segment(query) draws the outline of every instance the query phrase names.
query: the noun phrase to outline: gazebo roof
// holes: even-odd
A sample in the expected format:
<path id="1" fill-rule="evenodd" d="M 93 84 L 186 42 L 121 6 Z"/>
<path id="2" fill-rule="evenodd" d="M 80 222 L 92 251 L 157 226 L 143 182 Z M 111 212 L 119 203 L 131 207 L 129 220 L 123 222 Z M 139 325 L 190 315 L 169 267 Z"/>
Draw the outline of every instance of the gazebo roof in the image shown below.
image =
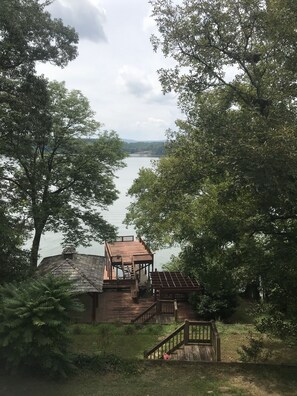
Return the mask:
<path id="1" fill-rule="evenodd" d="M 163 272 L 157 271 L 150 273 L 151 276 L 152 288 L 156 290 L 164 290 L 174 292 L 185 292 L 196 291 L 201 290 L 201 286 L 198 281 L 194 279 L 184 275 L 180 272 L 173 272 L 165 271 Z"/>
<path id="2" fill-rule="evenodd" d="M 74 281 L 74 292 L 77 294 L 81 294 L 91 292 L 102 292 L 105 260 L 104 257 L 94 255 L 90 255 L 74 253 L 66 258 L 64 254 L 44 258 L 40 264 L 37 270 L 39 274 L 43 275 L 51 273 L 52 275 L 63 276 Z"/>

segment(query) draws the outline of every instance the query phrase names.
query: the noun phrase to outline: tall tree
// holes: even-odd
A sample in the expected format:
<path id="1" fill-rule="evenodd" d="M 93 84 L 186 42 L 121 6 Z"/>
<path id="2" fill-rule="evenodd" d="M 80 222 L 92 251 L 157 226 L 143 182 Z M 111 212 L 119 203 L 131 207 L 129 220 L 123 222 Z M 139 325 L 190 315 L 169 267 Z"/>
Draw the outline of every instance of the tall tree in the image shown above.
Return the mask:
<path id="1" fill-rule="evenodd" d="M 161 159 L 153 171 L 143 170 L 129 192 L 136 198 L 132 204 L 127 218 L 155 244 L 178 241 L 183 247 L 183 257 L 189 269 L 208 282 L 213 278 L 208 274 L 224 272 L 241 288 L 262 278 L 262 288 L 276 313 L 289 314 L 292 321 L 297 321 L 297 314 L 292 293 L 292 282 L 297 282 L 297 263 L 295 258 L 297 234 L 297 181 L 296 78 L 297 6 L 295 1 L 227 0 L 186 0 L 177 4 L 169 0 L 151 1 L 160 36 L 151 38 L 156 49 L 160 47 L 165 56 L 171 56 L 176 62 L 176 68 L 159 71 L 164 91 L 175 90 L 179 95 L 180 104 L 188 119 L 177 124 L 179 130 L 168 137 L 168 158 Z"/>
<path id="2" fill-rule="evenodd" d="M 35 71 L 36 62 L 50 62 L 62 67 L 77 56 L 77 49 L 78 37 L 73 28 L 64 26 L 61 20 L 52 19 L 46 8 L 51 2 L 50 0 L 1 0 L 0 9 L 0 141 L 1 153 L 5 154 L 5 143 L 2 139 L 18 135 L 19 142 L 33 119 L 37 120 L 37 115 L 40 114 L 39 121 L 39 126 L 43 128 L 50 122 L 50 116 L 43 110 L 47 100 L 46 83 L 43 78 L 37 78 Z M 26 259 L 19 247 L 23 240 L 24 230 L 18 226 L 24 223 L 16 219 L 6 200 L 0 203 L 1 220 L 1 269 L 2 279 L 10 280 L 10 276 L 16 277 L 23 273 L 20 267 L 27 268 Z"/>
<path id="3" fill-rule="evenodd" d="M 113 202 L 117 196 L 113 180 L 115 170 L 122 166 L 123 153 L 120 140 L 114 132 L 99 132 L 100 124 L 94 120 L 94 114 L 90 107 L 87 99 L 78 91 L 67 91 L 63 83 L 52 82 L 47 85 L 48 98 L 44 100 L 42 109 L 39 102 L 37 115 L 34 111 L 27 113 L 24 109 L 10 117 L 13 123 L 15 117 L 20 129 L 19 133 L 7 134 L 2 140 L 1 151 L 4 155 L 0 179 L 2 196 L 9 204 L 9 212 L 11 216 L 17 215 L 24 220 L 30 230 L 35 230 L 31 252 L 31 267 L 36 268 L 41 235 L 45 230 L 62 231 L 65 236 L 65 242 L 75 244 L 87 244 L 90 239 L 99 241 L 114 236 L 115 229 L 104 220 L 100 212 Z M 26 91 L 27 105 L 31 107 L 36 98 L 36 84 L 28 82 Z M 84 138 L 97 134 L 97 140 L 90 145 Z"/>

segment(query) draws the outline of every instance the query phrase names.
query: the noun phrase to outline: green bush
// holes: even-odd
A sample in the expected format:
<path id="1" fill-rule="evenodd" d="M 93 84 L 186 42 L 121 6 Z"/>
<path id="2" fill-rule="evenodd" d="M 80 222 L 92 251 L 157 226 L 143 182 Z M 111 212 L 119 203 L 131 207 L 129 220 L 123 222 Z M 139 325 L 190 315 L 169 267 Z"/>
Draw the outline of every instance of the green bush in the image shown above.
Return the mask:
<path id="1" fill-rule="evenodd" d="M 223 320 L 231 316 L 234 312 L 237 305 L 237 299 L 235 294 L 209 293 L 210 294 L 198 295 L 195 294 L 191 296 L 189 300 L 191 304 L 201 319 L 208 320 L 214 319 L 215 320 Z"/>
<path id="2" fill-rule="evenodd" d="M 255 337 L 252 332 L 249 332 L 248 339 L 248 345 L 242 345 L 237 351 L 239 355 L 242 362 L 262 362 L 266 361 L 271 357 L 272 353 L 264 347 L 264 341 L 263 336 L 259 336 Z"/>
<path id="3" fill-rule="evenodd" d="M 6 284 L 0 287 L 0 354 L 8 370 L 14 371 L 20 368 L 30 368 L 47 374 L 51 376 L 66 376 L 74 369 L 68 350 L 70 339 L 68 335 L 69 312 L 81 310 L 82 306 L 73 296 L 71 289 L 71 282 L 65 279 L 51 276 L 45 277 L 19 283 Z"/>

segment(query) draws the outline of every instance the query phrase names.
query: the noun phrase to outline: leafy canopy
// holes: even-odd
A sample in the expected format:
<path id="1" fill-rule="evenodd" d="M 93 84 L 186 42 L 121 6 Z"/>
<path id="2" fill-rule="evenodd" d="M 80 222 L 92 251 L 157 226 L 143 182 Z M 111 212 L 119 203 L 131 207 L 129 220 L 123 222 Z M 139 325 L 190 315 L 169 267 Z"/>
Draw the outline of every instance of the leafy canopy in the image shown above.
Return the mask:
<path id="1" fill-rule="evenodd" d="M 90 108 L 88 100 L 78 91 L 68 91 L 63 83 L 53 82 L 47 84 L 47 97 L 36 105 L 39 112 L 26 113 L 25 109 L 10 119 L 17 126 L 16 132 L 5 136 L 2 140 L 1 152 L 5 157 L 2 164 L 1 184 L 2 198 L 9 202 L 10 215 L 24 218 L 29 231 L 35 230 L 31 254 L 31 262 L 33 269 L 37 264 L 37 257 L 39 244 L 42 233 L 47 230 L 60 231 L 64 234 L 66 243 L 87 245 L 90 240 L 101 241 L 114 235 L 116 229 L 105 221 L 100 212 L 113 202 L 117 196 L 113 179 L 115 170 L 122 166 L 123 155 L 120 140 L 114 132 L 99 132 L 100 125 L 94 118 L 94 113 Z M 32 84 L 28 83 L 26 92 L 28 107 L 37 98 L 35 79 Z M 89 145 L 85 137 L 97 135 L 95 143 Z"/>
<path id="2" fill-rule="evenodd" d="M 292 283 L 297 281 L 296 243 L 297 239 L 297 165 L 295 153 L 297 149 L 296 110 L 296 54 L 297 10 L 295 1 L 227 0 L 186 0 L 178 3 L 168 0 L 151 1 L 160 36 L 152 37 L 153 46 L 175 60 L 176 67 L 159 71 L 164 92 L 175 91 L 179 96 L 179 103 L 186 115 L 186 120 L 177 122 L 177 131 L 169 133 L 167 144 L 167 158 L 161 158 L 152 170 L 142 170 L 129 192 L 134 199 L 126 219 L 156 247 L 177 242 L 181 244 L 185 269 L 200 278 L 210 293 L 217 289 L 242 291 L 253 283 L 270 303 L 272 311 L 280 313 L 289 320 L 296 321 Z M 221 284 L 217 284 L 215 274 L 222 274 Z"/>

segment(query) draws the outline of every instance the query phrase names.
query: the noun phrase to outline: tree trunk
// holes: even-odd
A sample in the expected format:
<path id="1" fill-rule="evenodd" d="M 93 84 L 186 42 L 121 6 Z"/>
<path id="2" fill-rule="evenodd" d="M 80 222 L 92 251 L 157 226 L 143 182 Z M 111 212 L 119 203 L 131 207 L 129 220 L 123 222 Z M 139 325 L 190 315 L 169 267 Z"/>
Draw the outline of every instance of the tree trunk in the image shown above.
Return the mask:
<path id="1" fill-rule="evenodd" d="M 31 268 L 33 272 L 35 272 L 37 267 L 38 257 L 39 247 L 42 233 L 42 229 L 35 229 L 35 233 L 34 238 L 32 243 L 30 259 Z"/>

